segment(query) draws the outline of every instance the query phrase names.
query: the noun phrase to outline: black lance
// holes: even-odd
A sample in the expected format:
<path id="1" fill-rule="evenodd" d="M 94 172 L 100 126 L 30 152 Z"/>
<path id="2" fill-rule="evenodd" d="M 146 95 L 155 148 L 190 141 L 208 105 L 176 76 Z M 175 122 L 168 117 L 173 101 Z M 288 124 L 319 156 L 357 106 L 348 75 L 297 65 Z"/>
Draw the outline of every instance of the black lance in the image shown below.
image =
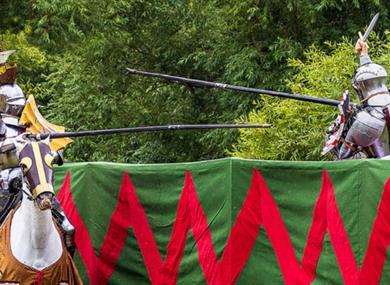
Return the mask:
<path id="1" fill-rule="evenodd" d="M 178 83 L 182 83 L 194 86 L 203 87 L 217 88 L 221 89 L 237 91 L 249 93 L 262 94 L 283 98 L 287 98 L 297 100 L 310 102 L 322 104 L 326 105 L 337 106 L 340 104 L 340 101 L 332 99 L 314 97 L 312 96 L 297 94 L 293 94 L 284 92 L 280 92 L 269 90 L 238 86 L 229 84 L 212 82 L 208 81 L 175 76 L 165 74 L 157 73 L 142 71 L 134 69 L 126 68 L 128 74 L 140 75 L 148 77 L 154 77 L 162 79 L 174 81 Z"/>
<path id="2" fill-rule="evenodd" d="M 35 134 L 28 134 L 27 137 L 30 138 L 40 140 L 50 137 L 50 139 L 63 138 L 69 138 L 89 136 L 105 135 L 120 134 L 130 133 L 153 132 L 166 131 L 189 130 L 194 130 L 217 129 L 229 129 L 252 128 L 269 128 L 273 126 L 270 124 L 199 124 L 187 125 L 172 125 L 150 126 L 136 127 L 93 130 L 74 132 L 53 133 Z"/>
<path id="3" fill-rule="evenodd" d="M 337 106 L 340 104 L 340 101 L 332 99 L 322 98 L 299 94 L 294 94 L 283 92 L 279 92 L 270 90 L 253 88 L 213 82 L 170 75 L 158 73 L 136 70 L 137 69 L 126 68 L 128 74 L 140 75 L 148 77 L 153 77 L 163 79 L 194 86 L 216 88 L 243 92 L 259 94 L 264 94 L 272 96 L 310 102 L 322 104 L 326 105 Z M 360 38 L 364 41 L 366 41 L 375 26 L 379 16 L 378 12 L 372 19 L 364 35 L 359 34 Z"/>

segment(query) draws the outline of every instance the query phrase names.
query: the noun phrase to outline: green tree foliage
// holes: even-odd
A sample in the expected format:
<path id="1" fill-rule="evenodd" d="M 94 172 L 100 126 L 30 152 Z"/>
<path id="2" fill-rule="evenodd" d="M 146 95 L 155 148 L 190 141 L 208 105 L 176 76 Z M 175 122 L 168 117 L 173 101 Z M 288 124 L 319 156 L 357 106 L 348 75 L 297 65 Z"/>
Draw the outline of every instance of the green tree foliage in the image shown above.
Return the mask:
<path id="1" fill-rule="evenodd" d="M 248 130 L 242 130 L 239 141 L 235 146 L 232 154 L 239 157 L 284 160 L 316 160 L 327 159 L 320 155 L 324 142 L 326 129 L 337 116 L 338 109 L 334 107 L 291 100 L 282 100 L 264 97 L 258 109 L 249 114 L 249 123 L 273 123 L 273 129 L 252 131 Z M 344 90 L 349 90 L 353 101 L 358 102 L 358 98 L 351 86 L 351 79 L 358 64 L 358 60 L 354 54 L 354 45 L 349 41 L 345 40 L 339 44 L 327 42 L 327 52 L 314 46 L 310 47 L 305 53 L 304 60 L 294 59 L 290 61 L 290 65 L 298 72 L 288 81 L 289 88 L 295 93 L 327 98 L 340 99 Z M 375 36 L 370 42 L 370 51 L 373 61 L 383 65 L 388 69 L 389 65 L 390 38 L 388 33 L 384 42 Z"/>
<path id="2" fill-rule="evenodd" d="M 0 3 L 0 9 L 1 13 L 0 22 L 0 32 L 3 32 L 7 30 L 11 31 L 16 33 L 24 29 L 27 22 L 33 15 L 32 10 L 33 1 L 6 0 L 2 0 Z"/>
<path id="3" fill-rule="evenodd" d="M 18 83 L 22 88 L 27 96 L 33 94 L 39 98 L 47 91 L 43 89 L 42 83 L 45 79 L 44 76 L 48 71 L 48 65 L 47 54 L 38 47 L 29 43 L 28 38 L 31 31 L 29 27 L 26 27 L 25 30 L 16 34 L 12 33 L 3 33 L 0 38 L 3 50 L 9 50 L 13 49 L 17 51 L 12 54 L 10 59 L 16 62 L 19 75 L 18 78 Z"/>
<path id="4" fill-rule="evenodd" d="M 79 39 L 77 45 L 69 46 L 65 52 L 53 57 L 54 63 L 52 72 L 47 78 L 47 89 L 52 92 L 47 96 L 51 98 L 47 114 L 49 118 L 74 130 L 147 125 L 220 122 L 231 122 L 244 110 L 248 110 L 249 96 L 232 96 L 228 93 L 217 97 L 217 92 L 210 90 L 198 90 L 162 84 L 156 81 L 130 77 L 125 74 L 125 66 L 137 67 L 200 78 L 206 73 L 214 80 L 231 56 L 225 53 L 223 30 L 224 21 L 215 7 L 199 2 L 155 2 L 135 1 L 130 3 L 117 1 L 110 4 L 96 4 L 94 8 L 101 15 L 93 30 Z M 78 140 L 66 154 L 73 160 L 94 160 L 137 161 L 145 162 L 198 160 L 223 156 L 225 147 L 234 141 L 235 136 L 234 131 L 215 131 L 213 132 L 197 132 L 165 133 Z M 239 65 L 250 65 L 254 59 L 250 51 L 233 57 L 228 65 L 234 70 Z M 52 29 L 64 28 L 61 25 Z"/>
<path id="5" fill-rule="evenodd" d="M 199 89 L 186 86 L 176 86 L 155 80 L 126 75 L 124 68 L 128 67 L 233 84 L 288 91 L 285 80 L 293 75 L 294 67 L 287 64 L 289 58 L 301 58 L 306 47 L 313 43 L 321 47 L 324 40 L 339 41 L 342 35 L 352 38 L 368 21 L 375 12 L 381 10 L 382 16 L 378 32 L 390 23 L 387 17 L 387 7 L 378 0 L 363 0 L 346 1 L 320 0 L 315 2 L 306 0 L 291 1 L 251 0 L 240 1 L 200 0 L 179 1 L 135 0 L 71 0 L 67 1 L 51 0 L 29 0 L 22 3 L 12 0 L 3 5 L 7 14 L 2 19 L 3 33 L 18 35 L 23 31 L 27 47 L 35 47 L 37 52 L 45 57 L 41 65 L 27 64 L 31 69 L 21 69 L 20 82 L 24 83 L 27 77 L 32 78 L 29 87 L 37 95 L 43 114 L 54 123 L 65 125 L 71 131 L 90 129 L 147 125 L 232 122 L 241 116 L 245 117 L 254 108 L 261 109 L 266 102 L 255 96 L 209 89 Z M 87 160 L 106 160 L 124 162 L 166 162 L 189 161 L 222 157 L 239 136 L 237 131 L 198 132 L 163 133 L 78 139 L 66 153 L 67 158 L 74 161 Z"/>

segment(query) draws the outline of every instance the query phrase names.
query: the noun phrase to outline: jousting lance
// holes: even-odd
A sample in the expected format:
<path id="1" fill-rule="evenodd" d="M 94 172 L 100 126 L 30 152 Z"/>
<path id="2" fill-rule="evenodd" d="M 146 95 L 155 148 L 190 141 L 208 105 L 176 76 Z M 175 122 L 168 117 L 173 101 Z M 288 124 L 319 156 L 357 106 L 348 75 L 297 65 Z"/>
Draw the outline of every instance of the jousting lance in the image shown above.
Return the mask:
<path id="1" fill-rule="evenodd" d="M 322 104 L 326 105 L 337 106 L 340 104 L 340 101 L 332 99 L 322 98 L 299 94 L 294 94 L 263 89 L 252 88 L 233 85 L 223 83 L 219 83 L 202 80 L 188 78 L 158 73 L 136 70 L 137 69 L 126 68 L 128 74 L 141 75 L 141 76 L 152 77 L 173 81 L 179 83 L 200 87 L 218 88 L 221 89 L 237 91 L 249 93 L 260 94 L 264 94 L 272 96 L 310 102 Z M 372 19 L 364 35 L 360 35 L 363 41 L 366 41 L 373 29 L 379 17 L 379 13 L 377 13 Z"/>
<path id="2" fill-rule="evenodd" d="M 141 75 L 141 76 L 152 77 L 173 81 L 177 83 L 181 83 L 194 86 L 201 87 L 206 87 L 237 91 L 249 93 L 260 94 L 264 94 L 277 97 L 317 103 L 326 105 L 337 106 L 340 104 L 340 101 L 332 99 L 314 97 L 312 96 L 298 94 L 294 94 L 283 92 L 279 92 L 270 90 L 239 86 L 222 83 L 219 83 L 202 80 L 194 79 L 183 77 L 175 76 L 164 74 L 151 72 L 136 70 L 137 69 L 126 68 L 128 74 Z"/>
<path id="3" fill-rule="evenodd" d="M 63 138 L 69 138 L 89 136 L 106 135 L 118 134 L 133 133 L 155 132 L 164 131 L 191 130 L 219 129 L 229 129 L 252 128 L 269 128 L 273 126 L 270 124 L 194 124 L 190 125 L 172 125 L 150 126 L 136 127 L 93 130 L 74 132 L 53 133 L 35 134 L 29 134 L 28 137 L 40 140 L 50 137 L 50 139 Z"/>

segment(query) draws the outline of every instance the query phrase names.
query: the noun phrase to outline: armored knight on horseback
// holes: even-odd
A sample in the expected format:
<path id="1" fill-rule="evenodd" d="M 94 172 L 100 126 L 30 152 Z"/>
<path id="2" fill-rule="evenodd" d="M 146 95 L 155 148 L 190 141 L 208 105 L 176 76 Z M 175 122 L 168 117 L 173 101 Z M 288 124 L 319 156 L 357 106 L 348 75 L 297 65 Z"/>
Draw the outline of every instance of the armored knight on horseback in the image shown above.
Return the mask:
<path id="1" fill-rule="evenodd" d="M 27 132 L 43 132 L 58 131 L 58 126 L 49 123 L 42 117 L 38 111 L 33 97 L 31 95 L 27 101 L 19 85 L 15 83 L 16 77 L 16 64 L 7 60 L 14 50 L 0 52 L 0 226 L 10 211 L 20 202 L 23 174 L 22 169 L 19 165 L 15 149 L 11 147 L 21 136 Z M 53 205 L 52 214 L 60 225 L 64 235 L 67 248 L 73 254 L 75 248 L 73 239 L 74 233 L 74 228 L 69 221 L 57 199 L 53 196 Z M 57 152 L 57 156 L 58 160 L 62 160 L 61 153 L 68 142 L 54 145 L 52 149 Z"/>

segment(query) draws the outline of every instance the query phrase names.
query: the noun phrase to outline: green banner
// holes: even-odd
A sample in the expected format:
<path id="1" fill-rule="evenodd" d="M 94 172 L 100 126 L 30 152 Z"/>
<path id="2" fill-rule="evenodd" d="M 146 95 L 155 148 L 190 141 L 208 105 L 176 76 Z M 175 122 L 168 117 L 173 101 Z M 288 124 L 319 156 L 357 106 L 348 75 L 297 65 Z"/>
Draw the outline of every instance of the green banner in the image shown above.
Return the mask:
<path id="1" fill-rule="evenodd" d="M 390 193 L 387 200 L 386 182 L 390 175 L 390 161 L 368 160 L 328 162 L 289 162 L 229 159 L 192 163 L 143 165 L 103 163 L 71 163 L 55 169 L 55 187 L 59 192 L 59 198 L 68 216 L 76 228 L 76 240 L 79 250 L 75 257 L 77 266 L 86 284 L 369 284 L 390 284 L 390 266 L 386 258 L 390 235 Z"/>

